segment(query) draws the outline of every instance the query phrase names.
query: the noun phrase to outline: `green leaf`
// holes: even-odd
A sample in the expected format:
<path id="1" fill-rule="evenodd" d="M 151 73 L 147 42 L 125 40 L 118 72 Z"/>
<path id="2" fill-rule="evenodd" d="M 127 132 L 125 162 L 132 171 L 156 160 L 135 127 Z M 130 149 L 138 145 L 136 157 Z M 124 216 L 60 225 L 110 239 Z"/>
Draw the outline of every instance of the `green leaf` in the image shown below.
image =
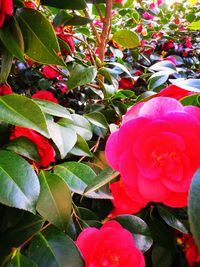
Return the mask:
<path id="1" fill-rule="evenodd" d="M 65 64 L 61 58 L 57 54 L 60 50 L 59 46 L 53 27 L 50 23 L 49 20 L 38 11 L 30 8 L 21 8 L 17 10 L 16 15 L 24 37 L 25 45 L 25 53 L 32 59 L 37 62 L 44 64 L 53 64 L 58 65 L 65 66 Z"/>
<path id="2" fill-rule="evenodd" d="M 116 62 L 106 62 L 106 64 L 110 65 L 114 65 L 116 67 L 120 69 L 132 78 L 132 76 L 130 72 L 123 64 Z"/>
<path id="3" fill-rule="evenodd" d="M 38 132 L 46 137 L 50 137 L 49 136 L 45 119 L 44 115 L 40 108 L 30 99 L 26 97 L 15 94 L 11 94 L 9 95 L 1 96 L 0 99 L 0 121 L 2 121 L 15 125 L 21 126 L 23 127 L 32 129 Z"/>
<path id="4" fill-rule="evenodd" d="M 34 161 L 39 162 L 40 160 L 40 158 L 36 144 L 34 143 L 29 139 L 25 137 L 21 136 L 21 137 L 13 139 L 13 140 L 8 143 L 8 145 L 6 145 L 6 149 L 10 151 L 12 151 Z"/>
<path id="5" fill-rule="evenodd" d="M 190 95 L 181 99 L 180 101 L 182 105 L 187 106 L 187 105 L 191 105 L 195 106 L 200 107 L 200 94 L 192 94 L 194 95 Z"/>
<path id="6" fill-rule="evenodd" d="M 32 212 L 35 212 L 36 201 L 37 201 L 39 195 L 40 187 L 39 183 L 38 178 L 31 166 L 24 159 L 17 155 L 8 151 L 0 150 L 0 178 L 1 176 L 0 183 L 0 202 L 8 206 L 14 207 Z"/>
<path id="7" fill-rule="evenodd" d="M 90 113 L 83 115 L 93 124 L 99 127 L 106 129 L 108 129 L 108 125 L 107 121 L 105 117 L 102 113 L 98 112 L 94 112 Z"/>
<path id="8" fill-rule="evenodd" d="M 13 56 L 7 49 L 3 48 L 2 47 L 1 62 L 1 67 L 0 78 L 0 82 L 4 83 L 6 82 L 10 72 L 12 66 Z"/>
<path id="9" fill-rule="evenodd" d="M 199 168 L 195 174 L 194 174 L 190 188 L 189 193 L 189 201 L 188 208 L 189 216 L 189 220 L 191 231 L 198 247 L 198 248 L 200 252 L 200 229 L 199 225 L 200 219 L 200 204 L 199 206 L 200 200 L 200 193 L 199 195 L 200 187 L 200 170 Z"/>
<path id="10" fill-rule="evenodd" d="M 200 30 L 200 21 L 196 21 L 191 23 L 187 26 L 190 30 Z"/>
<path id="11" fill-rule="evenodd" d="M 184 224 L 175 214 L 175 210 L 174 208 L 174 213 L 170 208 L 163 206 L 159 206 L 158 209 L 158 211 L 163 220 L 170 226 L 175 229 L 183 233 L 188 233 L 188 231 Z"/>
<path id="12" fill-rule="evenodd" d="M 163 60 L 165 61 L 158 62 L 153 65 L 149 68 L 150 70 L 159 71 L 169 71 L 174 70 L 176 73 L 176 66 L 175 64 L 168 60 Z"/>
<path id="13" fill-rule="evenodd" d="M 23 215 L 17 223 L 11 227 L 10 227 L 0 235 L 0 248 L 1 252 L 5 250 L 6 251 L 10 251 L 11 248 L 19 246 L 39 230 L 42 226 L 44 222 L 44 221 L 41 217 L 37 215 L 32 215 L 34 214 L 25 211 Z M 13 214 L 13 210 L 9 212 L 11 213 L 12 212 Z"/>
<path id="14" fill-rule="evenodd" d="M 107 167 L 107 168 L 101 171 L 95 178 L 87 187 L 84 191 L 84 195 L 86 195 L 92 192 L 97 190 L 103 186 L 107 184 L 117 177 L 120 174 L 109 167 Z"/>
<path id="15" fill-rule="evenodd" d="M 121 225 L 133 234 L 136 246 L 143 252 L 145 252 L 152 246 L 153 240 L 152 240 L 150 231 L 147 224 L 140 218 L 136 216 L 130 215 L 121 215 L 114 218 L 112 218 L 121 224 Z"/>
<path id="16" fill-rule="evenodd" d="M 4 27 L 0 29 L 0 38 L 6 49 L 13 55 L 22 61 L 24 61 L 24 42 L 23 38 L 22 33 L 19 26 L 17 22 L 13 16 L 11 16 L 7 22 L 4 26 Z"/>
<path id="17" fill-rule="evenodd" d="M 80 26 L 85 25 L 91 22 L 92 20 L 86 17 L 79 16 L 74 14 L 70 14 L 63 10 L 62 10 L 58 13 L 57 14 L 55 18 L 54 17 L 53 26 L 56 27 L 62 25 L 67 26 L 65 25 Z"/>
<path id="18" fill-rule="evenodd" d="M 194 6 L 193 5 L 197 4 L 198 0 L 188 0 L 188 4 L 189 2 L 190 6 Z"/>
<path id="19" fill-rule="evenodd" d="M 63 178 L 63 180 L 67 183 L 71 190 L 72 191 L 79 194 L 83 194 L 84 191 L 88 184 L 90 184 L 96 177 L 96 175 L 94 171 L 88 166 L 82 163 L 74 162 L 65 162 L 65 163 L 55 166 L 54 170 L 55 174 L 56 174 Z"/>
<path id="20" fill-rule="evenodd" d="M 148 88 L 149 90 L 153 90 L 157 88 L 163 84 L 168 80 L 170 73 L 166 72 L 166 73 L 161 72 L 163 73 L 157 72 L 159 73 L 154 73 L 157 75 L 152 75 L 151 77 L 148 81 Z"/>
<path id="21" fill-rule="evenodd" d="M 125 48 L 134 48 L 140 45 L 140 41 L 138 35 L 135 33 L 129 30 L 120 30 L 116 32 L 115 32 L 112 38 L 114 41 L 121 45 Z"/>
<path id="22" fill-rule="evenodd" d="M 75 130 L 58 124 L 52 121 L 48 121 L 48 128 L 50 136 L 57 147 L 58 148 L 62 159 L 66 157 L 67 153 L 73 148 L 76 143 L 77 139 L 77 136 Z"/>
<path id="23" fill-rule="evenodd" d="M 156 245 L 154 245 L 152 252 L 152 257 L 153 267 L 171 267 L 174 260 L 175 252 L 176 251 L 172 251 L 160 246 Z"/>
<path id="24" fill-rule="evenodd" d="M 84 67 L 81 65 L 76 65 L 70 74 L 70 76 L 68 80 L 67 79 L 67 84 L 68 90 L 70 90 L 76 88 L 76 87 L 84 85 L 91 82 L 95 79 L 97 72 L 96 66 L 95 68 L 94 66 L 88 67 Z"/>
<path id="25" fill-rule="evenodd" d="M 70 152 L 71 154 L 79 156 L 83 156 L 92 157 L 92 153 L 91 153 L 88 145 L 86 141 L 79 135 L 77 135 L 77 141 L 75 145 Z"/>
<path id="26" fill-rule="evenodd" d="M 70 128 L 76 131 L 76 133 L 80 135 L 83 139 L 88 140 L 90 140 L 92 137 L 92 129 L 90 124 L 88 120 L 82 116 L 77 114 L 71 114 L 71 120 L 67 119 L 60 119 L 58 123 L 63 126 L 66 127 Z"/>
<path id="27" fill-rule="evenodd" d="M 39 99 L 33 99 L 33 100 L 36 104 L 40 106 L 41 110 L 46 113 L 57 117 L 68 118 L 70 119 L 71 117 L 70 112 L 64 107 L 58 104 L 54 103 L 50 101 Z"/>
<path id="28" fill-rule="evenodd" d="M 21 267 L 25 266 L 32 267 L 37 267 L 37 264 L 35 263 L 29 258 L 20 253 L 20 252 L 18 249 L 16 253 L 14 256 L 11 260 L 6 266 L 7 267 Z"/>
<path id="29" fill-rule="evenodd" d="M 37 263 L 38 267 L 42 267 L 46 266 L 51 267 L 84 267 L 84 263 L 80 254 L 74 242 L 66 235 L 62 232 L 52 227 L 50 227 L 38 234 L 32 241 L 29 248 L 29 254 L 32 259 Z"/>
<path id="30" fill-rule="evenodd" d="M 41 189 L 36 209 L 40 214 L 44 218 L 62 230 L 66 230 L 68 221 L 69 223 L 71 212 L 71 193 L 66 183 L 59 176 L 49 172 L 41 171 L 39 177 Z"/>
<path id="31" fill-rule="evenodd" d="M 64 24 L 66 26 L 70 25 L 73 26 L 82 26 L 87 24 L 91 22 L 92 22 L 92 20 L 86 17 L 78 16 L 79 15 L 74 15 L 71 19 L 67 20 Z"/>
<path id="32" fill-rule="evenodd" d="M 79 10 L 86 8 L 86 4 L 84 0 L 75 0 L 71 1 L 65 0 L 66 1 L 49 0 L 42 0 L 39 2 L 43 5 L 51 6 L 62 9 L 66 9 Z"/>

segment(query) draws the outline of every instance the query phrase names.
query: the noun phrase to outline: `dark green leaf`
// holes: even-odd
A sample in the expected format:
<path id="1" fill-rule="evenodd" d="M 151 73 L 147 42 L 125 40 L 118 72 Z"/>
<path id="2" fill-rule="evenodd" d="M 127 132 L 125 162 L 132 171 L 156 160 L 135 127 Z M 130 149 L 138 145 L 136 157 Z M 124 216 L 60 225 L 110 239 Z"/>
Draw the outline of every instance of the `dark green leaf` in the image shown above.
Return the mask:
<path id="1" fill-rule="evenodd" d="M 39 2 L 43 5 L 51 6 L 62 9 L 66 9 L 79 10 L 86 8 L 86 5 L 84 0 L 75 0 L 71 1 L 65 0 L 60 1 L 54 0 L 42 0 Z"/>
<path id="2" fill-rule="evenodd" d="M 42 267 L 46 266 L 51 267 L 84 267 L 84 263 L 78 250 L 76 246 L 72 240 L 66 235 L 62 232 L 52 227 L 50 227 L 40 233 L 35 237 L 31 243 L 29 250 L 29 254 L 32 259 L 37 263 L 38 267 Z"/>
<path id="3" fill-rule="evenodd" d="M 6 205 L 17 208 L 26 210 L 31 212 L 35 212 L 36 201 L 37 201 L 39 195 L 40 187 L 39 183 L 38 178 L 31 166 L 24 159 L 17 155 L 8 151 L 0 150 L 0 178 L 1 176 L 0 183 L 0 202 Z"/>
<path id="4" fill-rule="evenodd" d="M 194 94 L 183 98 L 180 100 L 181 104 L 185 106 L 190 105 L 196 106 L 199 107 L 200 105 L 200 94 Z"/>
<path id="5" fill-rule="evenodd" d="M 175 253 L 175 251 L 172 251 L 160 246 L 156 246 L 156 245 L 153 247 L 152 256 L 153 267 L 171 267 L 174 259 Z"/>
<path id="6" fill-rule="evenodd" d="M 26 97 L 15 94 L 11 94 L 9 95 L 1 96 L 0 99 L 0 121 L 3 121 L 14 125 L 18 125 L 23 127 L 28 128 L 35 130 L 43 135 L 47 137 L 49 137 L 49 136 L 45 119 L 44 115 L 40 108 L 30 99 Z"/>
<path id="7" fill-rule="evenodd" d="M 152 240 L 150 231 L 146 223 L 140 218 L 136 216 L 130 215 L 121 215 L 114 218 L 113 219 L 117 221 L 125 228 L 133 234 L 136 245 L 141 251 L 145 252 L 152 246 L 153 240 Z"/>
<path id="8" fill-rule="evenodd" d="M 69 189 L 67 185 L 62 179 L 61 177 L 49 172 L 41 171 L 40 175 L 39 176 L 40 181 L 41 189 L 37 205 L 37 210 L 40 214 L 44 218 L 62 230 L 66 230 L 67 224 L 69 222 L 71 213 L 71 194 Z"/>
<path id="9" fill-rule="evenodd" d="M 96 67 L 90 66 L 92 67 L 84 67 L 81 65 L 76 65 L 70 74 L 70 76 L 68 80 L 67 81 L 68 90 L 70 90 L 76 88 L 76 87 L 84 85 L 91 82 L 95 79 L 97 72 L 97 71 Z"/>
<path id="10" fill-rule="evenodd" d="M 60 50 L 59 46 L 53 27 L 50 23 L 49 20 L 38 11 L 30 8 L 21 8 L 16 10 L 17 19 L 21 28 L 24 37 L 25 45 L 25 53 L 32 59 L 37 62 L 45 64 L 53 64 L 58 65 L 65 66 L 65 64 L 61 58 L 57 54 Z"/>
<path id="11" fill-rule="evenodd" d="M 176 71 L 176 65 L 170 61 L 168 60 L 163 60 L 165 61 L 158 62 L 151 66 L 150 69 L 156 71 L 167 71 L 172 70 Z"/>
<path id="12" fill-rule="evenodd" d="M 200 252 L 200 229 L 199 225 L 200 219 L 200 207 L 199 202 L 200 204 L 200 193 L 199 195 L 200 189 L 200 169 L 198 169 L 193 178 L 189 193 L 189 206 L 188 204 L 189 219 L 191 230 Z"/>
<path id="13" fill-rule="evenodd" d="M 4 27 L 0 29 L 0 38 L 4 45 L 6 49 L 8 49 L 11 54 L 22 61 L 24 61 L 24 42 L 23 37 L 21 31 L 17 22 L 13 16 L 11 16 L 7 22 L 4 26 Z"/>
<path id="14" fill-rule="evenodd" d="M 102 113 L 98 112 L 94 112 L 90 113 L 83 115 L 93 124 L 99 127 L 106 129 L 108 129 L 108 125 L 107 121 L 105 117 Z"/>
<path id="15" fill-rule="evenodd" d="M 13 139 L 6 147 L 6 149 L 14 152 L 34 161 L 39 162 L 40 160 L 40 158 L 36 144 L 34 143 L 29 139 L 25 137 L 21 136 L 21 137 Z"/>
<path id="16" fill-rule="evenodd" d="M 86 141 L 79 135 L 77 135 L 77 141 L 75 145 L 70 152 L 71 154 L 79 156 L 86 156 L 91 157 L 92 155 L 92 153 L 91 153 L 88 145 Z"/>
<path id="17" fill-rule="evenodd" d="M 12 65 L 13 56 L 7 49 L 3 48 L 2 50 L 1 61 L 1 67 L 0 78 L 0 82 L 4 83 L 6 82 L 10 72 Z"/>
<path id="18" fill-rule="evenodd" d="M 200 91 L 200 79 L 187 79 L 185 80 L 181 80 L 174 83 L 174 84 L 183 89 L 190 91 L 199 93 Z"/>
<path id="19" fill-rule="evenodd" d="M 12 258 L 10 262 L 5 266 L 8 267 L 21 267 L 25 266 L 32 267 L 37 267 L 37 264 L 35 263 L 29 258 L 20 253 L 20 252 L 18 249 L 16 253 Z"/>

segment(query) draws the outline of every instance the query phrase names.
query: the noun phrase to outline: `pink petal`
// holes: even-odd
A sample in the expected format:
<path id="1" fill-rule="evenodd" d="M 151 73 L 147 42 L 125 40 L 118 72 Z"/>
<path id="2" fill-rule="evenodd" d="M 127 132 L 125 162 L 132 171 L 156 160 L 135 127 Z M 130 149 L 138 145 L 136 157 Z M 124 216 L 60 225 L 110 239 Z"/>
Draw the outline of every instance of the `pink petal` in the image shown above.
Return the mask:
<path id="1" fill-rule="evenodd" d="M 115 131 L 117 132 L 113 132 L 109 137 L 106 144 L 105 153 L 106 159 L 109 164 L 113 169 L 118 170 L 119 168 L 119 164 L 120 152 L 118 148 L 118 137 L 119 131 Z"/>

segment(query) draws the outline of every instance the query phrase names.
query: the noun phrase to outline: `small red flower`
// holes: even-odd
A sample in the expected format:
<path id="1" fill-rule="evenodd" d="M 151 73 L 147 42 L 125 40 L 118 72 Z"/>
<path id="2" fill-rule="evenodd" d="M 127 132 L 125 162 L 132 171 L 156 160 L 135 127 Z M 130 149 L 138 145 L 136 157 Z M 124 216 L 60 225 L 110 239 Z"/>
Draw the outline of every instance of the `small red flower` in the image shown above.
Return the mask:
<path id="1" fill-rule="evenodd" d="M 122 78 L 119 82 L 119 89 L 132 89 L 134 85 L 133 81 L 129 78 Z"/>
<path id="2" fill-rule="evenodd" d="M 75 45 L 73 37 L 68 33 L 60 33 L 56 36 L 62 40 L 68 45 L 70 49 L 72 54 L 74 53 L 75 49 Z M 71 53 L 65 49 L 62 49 L 62 52 L 67 55 L 68 55 Z"/>
<path id="3" fill-rule="evenodd" d="M 147 20 L 151 20 L 154 19 L 154 16 L 147 12 L 144 12 L 142 15 L 143 18 Z"/>
<path id="4" fill-rule="evenodd" d="M 0 3 L 0 29 L 3 26 L 5 19 L 11 16 L 13 12 L 13 5 L 12 0 L 1 0 Z"/>
<path id="5" fill-rule="evenodd" d="M 136 29 L 136 32 L 141 33 L 143 29 L 143 28 L 142 24 L 139 24 Z"/>
<path id="6" fill-rule="evenodd" d="M 54 97 L 53 93 L 50 92 L 45 90 L 41 90 L 39 91 L 31 96 L 33 97 L 31 98 L 40 99 L 46 100 L 56 103 L 58 103 L 58 100 Z"/>
<path id="7" fill-rule="evenodd" d="M 24 1 L 24 6 L 28 8 L 37 9 L 37 7 L 34 2 L 30 1 Z"/>
<path id="8" fill-rule="evenodd" d="M 181 88 L 175 85 L 171 85 L 161 90 L 157 95 L 158 96 L 162 96 L 174 98 L 174 99 L 179 100 L 182 98 L 190 95 L 194 93 L 189 91 L 188 91 Z"/>
<path id="9" fill-rule="evenodd" d="M 56 78 L 61 74 L 55 70 L 53 70 L 55 69 L 49 66 L 45 66 L 42 70 L 42 74 L 47 78 Z"/>
<path id="10" fill-rule="evenodd" d="M 11 87 L 5 84 L 4 84 L 0 86 L 0 97 L 1 95 L 5 95 L 12 94 L 13 93 Z"/>
<path id="11" fill-rule="evenodd" d="M 191 38 L 192 40 L 191 36 L 186 36 L 185 43 L 186 48 L 192 48 L 192 47 Z"/>
<path id="12" fill-rule="evenodd" d="M 30 129 L 17 126 L 16 126 L 14 130 L 12 132 L 10 138 L 10 140 L 23 136 L 29 139 L 34 143 L 36 144 L 40 158 L 40 162 L 36 164 L 39 167 L 46 167 L 50 165 L 50 163 L 55 161 L 55 152 L 52 146 L 47 139 L 35 131 Z"/>
<path id="13" fill-rule="evenodd" d="M 184 250 L 186 259 L 187 259 L 189 266 L 190 267 L 200 266 L 200 253 L 198 253 L 198 250 L 196 245 L 192 236 L 188 234 L 184 234 L 182 238 L 183 243 L 185 246 Z"/>

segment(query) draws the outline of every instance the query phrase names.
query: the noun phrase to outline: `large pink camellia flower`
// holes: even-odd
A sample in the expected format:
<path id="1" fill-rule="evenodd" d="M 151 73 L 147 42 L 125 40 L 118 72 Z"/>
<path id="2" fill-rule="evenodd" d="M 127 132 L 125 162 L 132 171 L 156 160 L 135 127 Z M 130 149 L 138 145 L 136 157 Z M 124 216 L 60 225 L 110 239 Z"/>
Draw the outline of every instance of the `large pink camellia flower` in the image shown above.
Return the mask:
<path id="1" fill-rule="evenodd" d="M 13 5 L 12 0 L 0 0 L 0 29 L 3 25 L 4 21 L 6 18 L 11 16 L 13 11 Z"/>
<path id="2" fill-rule="evenodd" d="M 85 261 L 85 266 L 88 267 L 135 267 L 133 266 L 141 267 L 145 267 L 144 257 L 140 251 L 135 245 L 134 240 L 132 234 L 121 226 L 118 222 L 114 221 L 109 221 L 102 226 L 100 230 L 94 227 L 90 227 L 84 230 L 78 237 L 76 244 L 80 250 L 82 254 Z"/>
<path id="3" fill-rule="evenodd" d="M 183 106 L 177 100 L 167 97 L 157 97 L 146 102 L 137 104 L 128 111 L 123 120 L 121 128 L 110 135 L 106 145 L 106 158 L 111 167 L 119 171 L 122 177 L 123 191 L 124 196 L 127 195 L 133 202 L 132 213 L 137 212 L 149 202 L 159 202 L 172 207 L 183 207 L 187 205 L 188 192 L 192 177 L 197 169 L 200 165 L 199 151 L 200 147 L 199 139 L 200 133 L 200 108 L 192 106 Z M 116 190 L 117 185 L 111 189 L 114 197 L 114 204 L 116 208 L 121 208 L 120 202 L 116 200 L 117 195 Z"/>

